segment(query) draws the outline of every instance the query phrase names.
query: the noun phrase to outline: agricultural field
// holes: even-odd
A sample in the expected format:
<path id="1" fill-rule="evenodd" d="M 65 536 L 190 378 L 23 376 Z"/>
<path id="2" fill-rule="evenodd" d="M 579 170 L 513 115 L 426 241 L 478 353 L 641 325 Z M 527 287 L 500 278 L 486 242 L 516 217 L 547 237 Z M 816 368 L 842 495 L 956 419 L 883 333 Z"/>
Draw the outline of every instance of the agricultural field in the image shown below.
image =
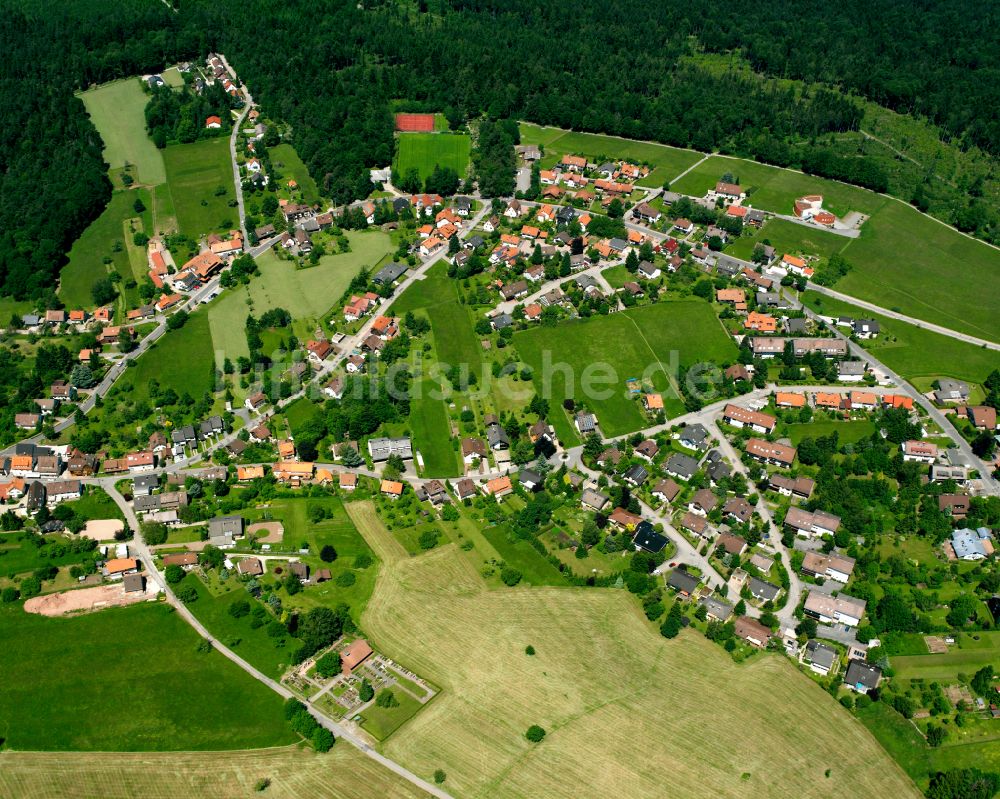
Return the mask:
<path id="1" fill-rule="evenodd" d="M 1000 250 L 966 236 L 900 202 L 888 201 L 862 228 L 860 237 L 847 245 L 841 253 L 854 268 L 834 286 L 837 290 L 896 311 L 985 339 L 1000 341 L 1000 319 L 996 313 L 996 299 L 1000 294 Z"/>
<path id="2" fill-rule="evenodd" d="M 177 67 L 175 66 L 167 69 L 160 73 L 161 76 L 166 84 L 172 88 L 179 89 L 184 86 L 184 80 L 183 76 Z"/>
<path id="3" fill-rule="evenodd" d="M 279 307 L 288 310 L 296 321 L 296 329 L 307 335 L 299 335 L 304 340 L 340 298 L 352 280 L 363 267 L 371 268 L 391 250 L 390 237 L 380 232 L 347 232 L 352 249 L 347 253 L 324 255 L 316 266 L 298 270 L 293 262 L 281 260 L 271 250 L 256 259 L 262 275 L 253 278 L 247 286 L 240 286 L 229 290 L 210 307 L 208 314 L 213 346 L 230 358 L 248 355 L 244 328 L 247 314 L 259 315 L 268 310 Z"/>
<path id="4" fill-rule="evenodd" d="M 377 796 L 399 799 L 422 799 L 427 795 L 351 746 L 341 743 L 324 755 L 306 748 L 290 746 L 235 752 L 119 753 L 50 753 L 6 751 L 0 754 L 0 794 L 9 799 L 34 799 L 72 796 L 126 799 L 141 796 L 157 799 L 184 797 L 188 799 L 244 799 L 255 794 L 255 785 L 259 779 L 271 780 L 265 794 L 270 799 L 299 799 L 303 797 L 321 797 L 325 799 L 367 799 Z"/>
<path id="5" fill-rule="evenodd" d="M 996 664 L 1000 656 L 1000 632 L 976 632 L 978 640 L 974 640 L 970 634 L 963 634 L 958 637 L 958 645 L 950 648 L 948 653 L 895 656 L 891 657 L 891 664 L 897 678 L 906 680 L 921 679 L 932 681 L 936 680 L 943 683 L 956 682 L 958 673 L 962 672 L 970 676 L 985 665 Z"/>
<path id="6" fill-rule="evenodd" d="M 60 274 L 59 297 L 68 308 L 92 308 L 94 304 L 91 292 L 94 283 L 110 274 L 103 258 L 111 258 L 110 269 L 118 273 L 123 280 L 117 287 L 133 305 L 138 298 L 136 289 L 124 289 L 124 282 L 135 277 L 125 242 L 131 243 L 133 219 L 135 230 L 149 232 L 152 228 L 150 191 L 141 188 L 130 191 L 118 191 L 112 194 L 111 200 L 100 216 L 89 226 L 71 248 L 68 259 Z M 136 199 L 142 200 L 147 210 L 138 215 L 135 210 Z"/>
<path id="7" fill-rule="evenodd" d="M 830 256 L 840 251 L 848 240 L 841 236 L 815 227 L 808 227 L 785 220 L 774 218 L 768 220 L 761 229 L 746 228 L 743 234 L 725 248 L 726 254 L 747 260 L 751 259 L 755 245 L 759 242 L 766 240 L 774 247 L 779 255 L 785 253 L 819 256 L 823 260 L 828 260 Z"/>
<path id="8" fill-rule="evenodd" d="M 280 698 L 220 655 L 195 651 L 200 638 L 169 606 L 144 604 L 68 618 L 51 618 L 25 613 L 19 603 L 0 608 L 0 627 L 5 646 L 0 650 L 0 667 L 5 679 L 5 689 L 0 695 L 0 715 L 4 720 L 4 735 L 8 748 L 30 750 L 167 751 L 240 749 L 293 743 L 295 736 L 283 718 Z"/>
<path id="9" fill-rule="evenodd" d="M 736 348 L 706 303 L 685 301 L 643 306 L 605 317 L 599 316 L 563 323 L 554 328 L 539 328 L 515 333 L 514 342 L 520 357 L 534 370 L 536 389 L 556 407 L 569 397 L 584 403 L 596 413 L 603 434 L 607 437 L 622 435 L 646 426 L 647 420 L 636 398 L 629 396 L 625 381 L 631 378 L 645 378 L 657 391 L 668 391 L 671 380 L 675 380 L 674 368 L 709 360 L 723 363 L 736 357 Z M 614 373 L 615 382 L 602 381 L 596 387 L 611 395 L 603 399 L 589 398 L 582 393 L 581 378 L 587 368 L 599 363 L 608 364 Z M 577 438 L 568 419 L 563 414 L 553 414 L 552 422 L 563 441 Z M 683 411 L 683 404 L 677 396 L 664 396 L 667 414 L 674 417 Z M 545 362 L 552 362 L 551 377 L 545 377 Z M 569 370 L 557 369 L 559 363 L 565 364 Z"/>
<path id="10" fill-rule="evenodd" d="M 874 314 L 835 299 L 807 291 L 802 297 L 803 302 L 818 313 L 829 316 L 847 315 L 857 318 L 873 318 L 881 324 L 881 333 L 877 339 L 863 343 L 872 355 L 923 391 L 928 390 L 934 379 L 948 377 L 967 381 L 974 384 L 981 384 L 992 370 L 1000 367 L 1000 354 L 941 334 L 919 328 L 914 325 Z"/>
<path id="11" fill-rule="evenodd" d="M 116 186 L 120 186 L 123 167 L 127 164 L 134 166 L 133 176 L 139 184 L 154 186 L 166 182 L 167 178 L 163 156 L 146 133 L 145 120 L 145 109 L 149 98 L 143 90 L 138 78 L 128 78 L 99 86 L 79 94 L 104 144 L 103 152 L 105 161 L 110 165 L 110 173 Z"/>
<path id="12" fill-rule="evenodd" d="M 464 178 L 468 169 L 470 156 L 471 140 L 469 136 L 463 134 L 441 133 L 400 133 L 397 139 L 397 149 L 395 167 L 398 172 L 405 175 L 411 168 L 416 168 L 420 175 L 421 180 L 425 180 L 433 171 L 436 165 L 453 168 L 460 177 Z"/>
<path id="13" fill-rule="evenodd" d="M 820 194 L 824 196 L 824 207 L 841 217 L 850 211 L 871 214 L 880 209 L 887 199 L 871 191 L 826 179 L 812 176 L 743 159 L 714 155 L 699 164 L 680 180 L 671 186 L 674 191 L 695 196 L 702 196 L 728 172 L 751 193 L 745 204 L 776 213 L 791 214 L 795 199 L 806 194 Z"/>
<path id="14" fill-rule="evenodd" d="M 829 791 L 825 770 L 840 788 L 857 796 L 918 796 L 914 787 L 865 730 L 812 681 L 801 678 L 783 658 L 764 656 L 737 666 L 722 650 L 698 635 L 685 633 L 670 643 L 653 631 L 624 591 L 563 588 L 487 588 L 475 567 L 457 548 L 446 545 L 414 559 L 398 554 L 387 563 L 361 623 L 386 655 L 399 658 L 443 689 L 439 697 L 385 743 L 385 754 L 428 778 L 437 767 L 448 773 L 447 789 L 455 795 L 577 797 L 583 784 L 588 795 L 616 794 L 633 797 L 675 795 L 827 796 Z M 528 744 L 523 733 L 530 724 L 539 724 L 549 733 L 541 744 Z M 816 746 L 800 747 L 797 736 L 802 728 L 810 728 Z M 523 650 L 530 643 L 538 653 L 530 658 Z M 784 723 L 772 723 L 778 707 Z"/>
<path id="15" fill-rule="evenodd" d="M 580 154 L 597 159 L 603 157 L 647 163 L 653 167 L 649 175 L 637 183 L 642 186 L 658 187 L 672 180 L 703 157 L 701 153 L 649 142 L 642 142 L 611 136 L 562 130 L 557 128 L 543 127 L 529 123 L 520 123 L 521 144 L 533 144 L 545 146 L 545 166 L 556 162 L 565 154 Z"/>
<path id="16" fill-rule="evenodd" d="M 520 571 L 526 584 L 537 586 L 547 585 L 558 586 L 568 585 L 566 578 L 540 553 L 526 541 L 516 538 L 508 525 L 486 527 L 482 531 L 483 535 L 499 554 L 503 561 Z"/>
<path id="17" fill-rule="evenodd" d="M 180 395 L 186 392 L 196 399 L 200 399 L 205 392 L 214 390 L 214 378 L 215 358 L 212 348 L 208 316 L 203 312 L 192 314 L 181 329 L 167 332 L 142 357 L 135 360 L 135 367 L 128 370 L 121 380 L 123 385 L 130 383 L 134 386 L 136 400 L 148 398 L 148 383 L 155 378 L 162 387 L 171 387 Z"/>
<path id="18" fill-rule="evenodd" d="M 173 144 L 163 150 L 167 181 L 180 233 L 196 239 L 208 233 L 228 231 L 239 224 L 238 210 L 228 204 L 236 199 L 228 139 L 219 137 L 188 144 Z"/>
<path id="19" fill-rule="evenodd" d="M 291 144 L 284 143 L 268 149 L 268 153 L 275 173 L 275 182 L 284 186 L 289 179 L 294 179 L 302 193 L 304 202 L 311 205 L 320 201 L 320 195 L 316 182 L 310 175 L 307 167 Z"/>

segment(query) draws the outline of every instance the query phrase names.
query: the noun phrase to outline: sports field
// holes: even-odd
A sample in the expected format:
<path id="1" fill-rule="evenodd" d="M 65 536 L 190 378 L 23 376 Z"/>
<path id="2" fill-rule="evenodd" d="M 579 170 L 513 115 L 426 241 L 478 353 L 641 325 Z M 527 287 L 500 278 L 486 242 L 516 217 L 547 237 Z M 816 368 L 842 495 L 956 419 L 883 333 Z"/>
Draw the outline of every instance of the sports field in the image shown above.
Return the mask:
<path id="1" fill-rule="evenodd" d="M 362 623 L 381 649 L 443 688 L 441 695 L 384 744 L 387 755 L 426 777 L 439 767 L 448 774 L 447 790 L 455 796 L 635 797 L 828 796 L 831 786 L 857 797 L 918 796 L 913 786 L 861 726 L 813 682 L 800 676 L 782 657 L 766 656 L 739 667 L 719 648 L 693 632 L 668 643 L 647 624 L 636 602 L 623 591 L 563 588 L 487 589 L 475 566 L 451 545 L 413 559 L 397 556 L 387 562 Z M 549 732 L 542 744 L 527 743 L 523 732 L 535 723 Z M 801 746 L 801 729 L 810 729 L 810 746 Z M 536 649 L 536 656 L 524 655 L 528 643 Z"/>
<path id="2" fill-rule="evenodd" d="M 672 180 L 703 157 L 701 153 L 649 142 L 642 142 L 611 136 L 562 130 L 557 128 L 539 126 L 529 123 L 520 123 L 521 143 L 545 145 L 545 166 L 558 160 L 565 154 L 580 154 L 596 159 L 601 157 L 614 158 L 649 164 L 654 167 L 648 175 L 637 183 L 643 186 L 661 186 L 664 182 Z"/>
<path id="3" fill-rule="evenodd" d="M 294 179 L 302 193 L 304 202 L 311 205 L 321 200 L 316 182 L 311 176 L 307 167 L 291 144 L 284 143 L 268 149 L 268 153 L 273 167 L 276 171 L 276 181 L 281 185 L 285 185 L 289 179 Z"/>
<path id="4" fill-rule="evenodd" d="M 465 177 L 468 168 L 471 143 L 470 137 L 463 134 L 439 133 L 400 133 L 397 140 L 396 168 L 399 173 L 404 175 L 412 168 L 417 168 L 423 181 L 433 172 L 435 165 L 453 168 L 461 178 Z"/>
<path id="5" fill-rule="evenodd" d="M 346 233 L 352 246 L 349 253 L 323 256 L 317 266 L 298 270 L 291 261 L 280 260 L 271 250 L 256 259 L 262 275 L 253 278 L 248 285 L 229 290 L 210 307 L 208 314 L 214 348 L 231 358 L 248 355 L 244 329 L 247 314 L 251 312 L 258 316 L 267 310 L 280 307 L 289 311 L 295 320 L 308 321 L 307 331 L 315 327 L 315 321 L 329 312 L 362 267 L 372 268 L 392 249 L 389 237 L 380 231 Z"/>
<path id="6" fill-rule="evenodd" d="M 271 781 L 263 795 L 269 799 L 299 799 L 310 796 L 319 799 L 369 799 L 376 796 L 397 799 L 417 799 L 427 795 L 349 745 L 339 742 L 330 752 L 320 755 L 307 748 L 291 746 L 235 752 L 121 753 L 68 753 L 0 752 L 0 794 L 8 799 L 61 799 L 68 796 L 130 799 L 139 796 L 149 799 L 244 799 L 257 795 L 254 784 L 263 777 Z"/>
<path id="7" fill-rule="evenodd" d="M 827 316 L 847 315 L 856 318 L 873 318 L 880 323 L 882 332 L 877 339 L 864 343 L 874 356 L 923 391 L 927 391 L 935 378 L 949 377 L 980 385 L 992 370 L 1000 367 L 1000 357 L 998 353 L 902 322 L 875 314 L 814 292 L 805 292 L 802 300 L 815 311 Z"/>
<path id="8" fill-rule="evenodd" d="M 130 78 L 106 84 L 79 94 L 104 144 L 103 155 L 111 168 L 113 177 L 128 163 L 135 167 L 133 175 L 138 182 L 151 186 L 166 182 L 167 178 L 162 153 L 156 147 L 146 133 L 144 112 L 149 98 L 143 91 L 137 78 Z"/>
<path id="9" fill-rule="evenodd" d="M 138 299 L 136 289 L 124 289 L 124 281 L 135 277 L 126 244 L 130 244 L 131 230 L 128 223 L 133 218 L 138 219 L 137 228 L 148 232 L 152 225 L 150 192 L 144 188 L 130 191 L 118 191 L 112 194 L 111 200 L 100 216 L 90 224 L 70 250 L 68 262 L 60 272 L 59 297 L 69 309 L 92 308 L 94 304 L 91 292 L 93 285 L 110 273 L 104 263 L 105 256 L 111 259 L 111 269 L 121 275 L 123 281 L 118 284 L 119 291 L 125 293 L 127 299 L 134 301 Z M 134 208 L 135 199 L 141 199 L 147 210 L 137 215 Z"/>
<path id="10" fill-rule="evenodd" d="M 238 209 L 227 204 L 236 198 L 228 138 L 213 138 L 193 143 L 170 145 L 163 152 L 167 180 L 180 232 L 192 238 L 196 238 L 211 232 L 226 231 L 239 225 Z"/>
<path id="11" fill-rule="evenodd" d="M 721 156 L 711 156 L 670 187 L 675 191 L 701 197 L 727 173 L 733 175 L 745 189 L 753 191 L 745 204 L 777 213 L 792 214 L 794 199 L 807 194 L 821 194 L 824 198 L 824 207 L 841 217 L 851 210 L 870 215 L 884 204 L 886 198 L 865 189 L 789 170 L 774 167 L 748 160 Z"/>
<path id="12" fill-rule="evenodd" d="M 726 362 L 735 359 L 737 350 L 707 304 L 699 301 L 679 301 L 640 307 L 611 315 L 567 322 L 552 328 L 536 328 L 515 333 L 514 341 L 519 357 L 533 368 L 537 390 L 556 408 L 568 397 L 584 403 L 596 413 L 604 437 L 613 437 L 637 430 L 648 424 L 638 401 L 629 396 L 625 381 L 631 378 L 646 379 L 652 388 L 669 394 L 670 381 L 675 380 L 681 367 L 705 361 Z M 598 364 L 603 364 L 601 374 L 613 374 L 613 379 L 593 384 L 603 395 L 594 391 L 588 396 L 582 384 L 584 376 L 594 374 Z M 564 414 L 553 414 L 552 422 L 561 438 L 577 438 Z M 683 412 L 683 404 L 676 395 L 664 396 L 667 416 L 675 416 Z"/>
<path id="13" fill-rule="evenodd" d="M 167 751 L 237 749 L 288 744 L 296 739 L 283 717 L 281 699 L 218 653 L 197 653 L 199 637 L 168 605 L 142 604 L 69 618 L 49 618 L 25 613 L 19 603 L 0 609 L 0 628 L 4 645 L 0 650 L 0 671 L 4 676 L 4 690 L 0 692 L 0 716 L 7 747 L 25 750 Z"/>
<path id="14" fill-rule="evenodd" d="M 997 299 L 1000 295 L 1000 250 L 965 236 L 899 202 L 888 201 L 863 227 L 861 237 L 848 243 L 842 254 L 855 268 L 836 284 L 836 289 L 884 307 L 982 338 L 1000 342 L 1000 317 L 997 313 Z"/>

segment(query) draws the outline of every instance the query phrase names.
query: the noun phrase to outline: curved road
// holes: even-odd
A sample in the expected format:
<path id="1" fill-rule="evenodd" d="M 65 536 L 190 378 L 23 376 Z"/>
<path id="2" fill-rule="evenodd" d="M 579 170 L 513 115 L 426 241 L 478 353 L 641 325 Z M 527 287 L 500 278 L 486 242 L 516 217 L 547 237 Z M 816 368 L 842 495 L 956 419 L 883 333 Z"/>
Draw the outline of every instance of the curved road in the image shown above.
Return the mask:
<path id="1" fill-rule="evenodd" d="M 377 751 L 366 742 L 342 725 L 326 716 L 308 700 L 303 700 L 281 684 L 261 672 L 212 636 L 204 626 L 176 596 L 155 564 L 153 554 L 142 538 L 138 521 L 131 506 L 115 487 L 116 478 L 99 478 L 85 481 L 101 485 L 124 513 L 128 524 L 135 533 L 134 539 L 129 543 L 130 551 L 144 563 L 146 576 L 153 579 L 163 592 L 168 603 L 172 605 L 180 616 L 186 621 L 220 653 L 236 665 L 285 699 L 294 698 L 304 703 L 320 724 L 332 732 L 335 736 L 349 743 L 386 768 L 427 793 L 440 799 L 453 799 L 448 793 L 419 777 Z"/>

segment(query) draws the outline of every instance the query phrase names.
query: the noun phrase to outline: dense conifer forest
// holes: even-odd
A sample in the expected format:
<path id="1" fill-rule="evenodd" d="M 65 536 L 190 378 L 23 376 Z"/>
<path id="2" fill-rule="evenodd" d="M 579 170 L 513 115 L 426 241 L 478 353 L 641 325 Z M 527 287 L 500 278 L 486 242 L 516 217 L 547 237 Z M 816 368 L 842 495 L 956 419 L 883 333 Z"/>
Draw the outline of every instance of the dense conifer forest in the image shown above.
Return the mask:
<path id="1" fill-rule="evenodd" d="M 841 155 L 817 142 L 823 135 L 858 129 L 863 111 L 849 91 L 899 111 L 927 116 L 957 142 L 1000 156 L 1000 30 L 997 1 L 979 3 L 974 10 L 956 0 L 930 3 L 854 0 L 823 8 L 782 0 L 746 8 L 714 0 L 652 3 L 579 0 L 571 5 L 517 0 L 264 0 L 180 0 L 177 14 L 159 0 L 73 0 L 54 9 L 38 0 L 18 0 L 0 18 L 0 110 L 0 293 L 21 298 L 44 296 L 54 284 L 70 244 L 101 211 L 110 194 L 96 134 L 74 92 L 93 83 L 159 69 L 178 59 L 199 57 L 214 49 L 224 52 L 269 116 L 289 123 L 296 147 L 326 194 L 338 202 L 354 199 L 369 192 L 367 168 L 392 162 L 392 110 L 445 110 L 450 120 L 476 118 L 517 119 L 742 155 L 884 190 L 888 177 L 873 159 Z M 738 52 L 764 75 L 824 82 L 832 87 L 796 91 L 771 82 L 714 73 L 683 57 L 695 52 Z M 975 232 L 996 239 L 996 208 L 975 215 Z"/>

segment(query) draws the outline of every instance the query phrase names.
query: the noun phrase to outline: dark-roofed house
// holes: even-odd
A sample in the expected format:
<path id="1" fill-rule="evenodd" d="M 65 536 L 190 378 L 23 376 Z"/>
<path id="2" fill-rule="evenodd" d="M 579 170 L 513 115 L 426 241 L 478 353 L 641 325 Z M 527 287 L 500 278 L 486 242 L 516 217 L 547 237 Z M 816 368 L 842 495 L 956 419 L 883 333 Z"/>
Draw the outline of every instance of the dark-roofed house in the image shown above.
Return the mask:
<path id="1" fill-rule="evenodd" d="M 391 285 L 397 281 L 407 270 L 408 266 L 402 263 L 395 262 L 387 265 L 378 270 L 372 278 L 372 282 L 381 285 Z"/>
<path id="2" fill-rule="evenodd" d="M 644 483 L 648 478 L 648 473 L 646 468 L 640 465 L 634 465 L 627 470 L 623 476 L 623 480 L 633 486 L 638 486 Z"/>
<path id="3" fill-rule="evenodd" d="M 649 522 L 644 520 L 636 526 L 633 542 L 637 550 L 641 549 L 653 553 L 657 553 L 663 550 L 669 540 L 663 535 L 655 530 L 653 526 Z"/>
<path id="4" fill-rule="evenodd" d="M 749 522 L 752 517 L 754 510 L 747 500 L 741 497 L 733 497 L 726 502 L 723 508 L 724 515 L 731 517 L 737 521 L 743 523 Z"/>
<path id="5" fill-rule="evenodd" d="M 813 640 L 808 642 L 805 647 L 802 658 L 805 663 L 809 664 L 811 670 L 822 675 L 828 675 L 833 668 L 838 658 L 837 651 L 831 647 L 818 641 Z"/>
<path id="6" fill-rule="evenodd" d="M 707 429 L 699 423 L 684 426 L 681 430 L 679 436 L 679 440 L 682 445 L 691 449 L 702 451 L 707 448 L 709 440 L 709 434 Z"/>
<path id="7" fill-rule="evenodd" d="M 575 417 L 574 422 L 578 432 L 585 435 L 596 431 L 597 423 L 596 417 L 592 414 L 585 411 L 579 411 Z"/>
<path id="8" fill-rule="evenodd" d="M 852 659 L 849 663 L 845 675 L 844 682 L 850 689 L 860 693 L 866 693 L 878 687 L 882 674 L 881 669 L 857 659 Z"/>
<path id="9" fill-rule="evenodd" d="M 746 550 L 747 546 L 746 540 L 739 536 L 727 533 L 723 533 L 718 536 L 715 543 L 716 547 L 723 547 L 728 554 L 739 556 Z"/>
<path id="10" fill-rule="evenodd" d="M 706 607 L 706 619 L 713 620 L 724 622 L 731 616 L 733 610 L 733 606 L 721 600 L 708 596 L 704 596 L 699 599 L 699 605 Z"/>
<path id="11" fill-rule="evenodd" d="M 689 511 L 698 515 L 705 516 L 710 512 L 718 505 L 719 501 L 718 497 L 710 489 L 699 489 L 691 498 L 688 504 Z"/>
<path id="12" fill-rule="evenodd" d="M 583 506 L 599 512 L 606 506 L 610 500 L 607 496 L 593 489 L 585 489 L 582 493 L 581 498 L 581 502 Z"/>
<path id="13" fill-rule="evenodd" d="M 763 602 L 774 601 L 780 592 L 780 587 L 754 577 L 750 577 L 748 581 L 747 586 L 752 596 Z"/>
<path id="14" fill-rule="evenodd" d="M 690 597 L 697 589 L 699 582 L 698 578 L 692 575 L 682 568 L 675 568 L 669 575 L 667 579 L 667 585 L 672 588 L 681 596 L 685 598 Z"/>
<path id="15" fill-rule="evenodd" d="M 679 453 L 675 453 L 664 463 L 663 467 L 666 473 L 682 480 L 690 480 L 698 470 L 698 462 L 692 457 Z"/>

